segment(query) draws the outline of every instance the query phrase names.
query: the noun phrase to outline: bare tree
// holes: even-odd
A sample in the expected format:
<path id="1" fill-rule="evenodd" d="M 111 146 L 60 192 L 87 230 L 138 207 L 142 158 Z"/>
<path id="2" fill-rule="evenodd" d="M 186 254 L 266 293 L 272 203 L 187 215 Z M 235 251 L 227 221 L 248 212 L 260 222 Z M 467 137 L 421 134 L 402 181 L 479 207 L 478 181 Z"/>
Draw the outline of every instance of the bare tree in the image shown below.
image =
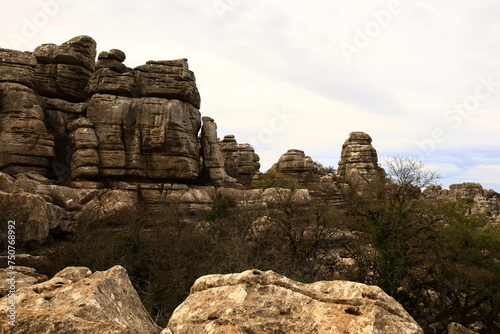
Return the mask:
<path id="1" fill-rule="evenodd" d="M 387 174 L 391 181 L 400 186 L 406 187 L 411 186 L 413 187 L 424 188 L 438 181 L 440 178 L 439 171 L 428 168 L 422 161 L 407 157 L 402 157 L 399 156 L 395 157 L 391 157 L 384 160 L 383 164 Z"/>

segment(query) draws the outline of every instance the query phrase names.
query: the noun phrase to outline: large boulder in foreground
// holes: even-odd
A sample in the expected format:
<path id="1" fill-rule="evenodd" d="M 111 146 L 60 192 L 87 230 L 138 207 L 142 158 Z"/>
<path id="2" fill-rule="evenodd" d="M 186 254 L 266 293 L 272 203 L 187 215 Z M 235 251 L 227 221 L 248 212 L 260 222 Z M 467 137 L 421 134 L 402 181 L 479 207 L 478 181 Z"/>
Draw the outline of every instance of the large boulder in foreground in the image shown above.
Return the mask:
<path id="1" fill-rule="evenodd" d="M 178 307 L 172 316 L 167 327 L 161 334 L 244 333 L 279 333 L 296 334 L 331 333 L 378 333 L 382 334 L 423 333 L 421 329 L 400 304 L 377 287 L 346 281 L 326 281 L 309 284 L 302 284 L 270 271 L 249 270 L 239 274 L 205 276 L 198 279 L 192 287 L 190 296 Z"/>
<path id="2" fill-rule="evenodd" d="M 126 270 L 120 266 L 116 266 L 106 271 L 91 273 L 88 268 L 78 267 L 69 267 L 56 274 L 51 280 L 26 287 L 22 287 L 17 290 L 16 298 L 17 314 L 15 327 L 8 324 L 7 309 L 7 296 L 0 300 L 0 333 L 22 334 L 29 333 L 62 334 L 72 333 L 77 334 L 91 333 L 96 334 L 157 334 L 162 330 L 155 325 L 143 306 L 127 275 Z"/>

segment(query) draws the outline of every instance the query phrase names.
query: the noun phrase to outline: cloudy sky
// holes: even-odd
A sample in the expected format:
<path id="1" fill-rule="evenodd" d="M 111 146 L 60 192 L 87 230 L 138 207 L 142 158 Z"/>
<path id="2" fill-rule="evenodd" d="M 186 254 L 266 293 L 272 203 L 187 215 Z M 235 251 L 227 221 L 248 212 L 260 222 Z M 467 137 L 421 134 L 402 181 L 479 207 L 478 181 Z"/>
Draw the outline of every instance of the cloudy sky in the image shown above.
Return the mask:
<path id="1" fill-rule="evenodd" d="M 235 134 L 238 141 L 252 144 L 261 158 L 263 172 L 288 149 L 296 147 L 324 165 L 337 165 L 342 144 L 351 131 L 362 131 L 371 135 L 380 160 L 397 155 L 416 157 L 441 172 L 443 187 L 453 183 L 480 182 L 485 188 L 500 189 L 500 4 L 493 0 L 472 1 L 466 0 L 327 0 L 296 1 L 292 0 L 120 0 L 24 0 L 10 3 L 0 11 L 0 47 L 31 51 L 42 43 L 61 43 L 77 35 L 90 35 L 98 42 L 98 52 L 118 47 L 127 54 L 126 66 L 134 67 L 151 60 L 188 58 L 190 69 L 194 71 L 202 98 L 201 114 L 213 117 L 217 121 L 219 136 Z"/>

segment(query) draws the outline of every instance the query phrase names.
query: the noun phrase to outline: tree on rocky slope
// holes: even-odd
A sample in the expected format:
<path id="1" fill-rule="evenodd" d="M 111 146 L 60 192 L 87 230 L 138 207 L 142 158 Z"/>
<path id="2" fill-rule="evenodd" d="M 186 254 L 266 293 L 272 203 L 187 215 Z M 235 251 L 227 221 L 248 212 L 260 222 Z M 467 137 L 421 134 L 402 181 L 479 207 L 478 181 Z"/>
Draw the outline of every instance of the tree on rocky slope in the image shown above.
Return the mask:
<path id="1" fill-rule="evenodd" d="M 485 215 L 468 215 L 467 201 L 439 201 L 423 196 L 421 189 L 437 179 L 437 173 L 428 169 L 420 162 L 405 158 L 395 158 L 385 164 L 389 180 L 372 181 L 369 188 L 361 192 L 353 188 L 346 192 L 347 211 L 359 220 L 358 228 L 363 230 L 376 251 L 376 260 L 372 268 L 373 283 L 380 286 L 405 306 L 424 327 L 432 326 L 440 333 L 439 326 L 443 326 L 451 321 L 470 324 L 478 320 L 488 328 L 484 333 L 494 333 L 497 327 L 499 266 L 498 261 L 500 240 L 497 227 L 488 225 Z"/>

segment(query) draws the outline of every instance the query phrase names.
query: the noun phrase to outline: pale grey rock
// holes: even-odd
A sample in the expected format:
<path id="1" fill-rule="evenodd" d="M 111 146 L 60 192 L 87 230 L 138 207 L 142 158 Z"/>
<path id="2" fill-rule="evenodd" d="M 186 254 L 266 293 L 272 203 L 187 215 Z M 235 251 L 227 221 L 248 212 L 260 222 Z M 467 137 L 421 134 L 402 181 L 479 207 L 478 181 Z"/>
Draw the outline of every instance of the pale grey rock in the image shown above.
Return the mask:
<path id="1" fill-rule="evenodd" d="M 8 268 L 0 268 L 0 298 L 1 298 L 9 294 L 9 291 L 16 291 L 24 287 L 40 283 L 49 279 L 47 276 L 37 273 L 35 269 L 19 265 L 15 265 L 15 272 Z M 11 278 L 15 277 L 15 285 L 11 284 Z M 15 286 L 15 290 L 10 287 Z M 14 262 L 17 264 L 17 258 Z M 7 261 L 3 263 L 7 263 Z"/>
<path id="2" fill-rule="evenodd" d="M 456 323 L 450 323 L 448 326 L 447 331 L 448 329 L 448 334 L 478 334 L 478 333 L 469 329 L 465 327 L 460 324 Z"/>
<path id="3" fill-rule="evenodd" d="M 66 268 L 51 279 L 43 283 L 22 287 L 17 291 L 16 304 L 18 309 L 23 311 L 17 313 L 16 326 L 12 327 L 8 324 L 6 296 L 0 300 L 0 332 L 8 332 L 13 334 L 38 333 L 56 334 L 79 333 L 112 334 L 158 334 L 161 330 L 152 320 L 142 304 L 138 295 L 132 285 L 124 268 L 120 266 L 115 266 L 108 270 L 91 274 L 89 268 L 73 267 Z"/>
<path id="4" fill-rule="evenodd" d="M 302 284 L 270 271 L 249 270 L 239 274 L 203 276 L 195 282 L 188 297 L 175 311 L 170 319 L 167 327 L 162 333 L 182 334 L 223 333 L 227 334 L 252 332 L 259 333 L 287 333 L 291 334 L 316 333 L 338 333 L 423 334 L 422 329 L 396 301 L 377 287 L 346 281 L 325 281 L 308 284 Z"/>

